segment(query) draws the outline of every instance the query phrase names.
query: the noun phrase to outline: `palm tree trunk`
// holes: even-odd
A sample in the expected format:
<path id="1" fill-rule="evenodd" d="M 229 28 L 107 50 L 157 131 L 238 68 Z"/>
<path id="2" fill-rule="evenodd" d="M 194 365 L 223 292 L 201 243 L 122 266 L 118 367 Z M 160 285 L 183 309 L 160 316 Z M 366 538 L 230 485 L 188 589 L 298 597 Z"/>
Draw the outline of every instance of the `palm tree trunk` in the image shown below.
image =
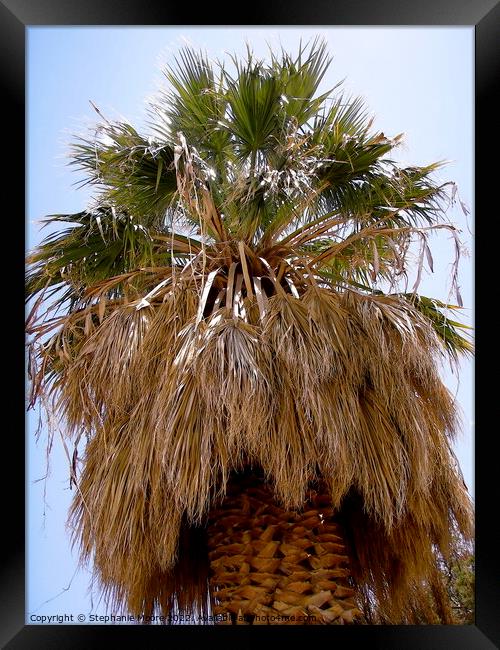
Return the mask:
<path id="1" fill-rule="evenodd" d="M 349 562 L 340 526 L 334 519 L 329 495 L 322 487 L 311 491 L 307 502 L 301 512 L 287 511 L 275 502 L 272 491 L 259 476 L 252 473 L 233 477 L 229 483 L 226 496 L 222 504 L 210 513 L 208 532 L 212 610 L 219 624 L 350 624 L 360 613 L 353 600 L 355 593 L 349 584 Z"/>

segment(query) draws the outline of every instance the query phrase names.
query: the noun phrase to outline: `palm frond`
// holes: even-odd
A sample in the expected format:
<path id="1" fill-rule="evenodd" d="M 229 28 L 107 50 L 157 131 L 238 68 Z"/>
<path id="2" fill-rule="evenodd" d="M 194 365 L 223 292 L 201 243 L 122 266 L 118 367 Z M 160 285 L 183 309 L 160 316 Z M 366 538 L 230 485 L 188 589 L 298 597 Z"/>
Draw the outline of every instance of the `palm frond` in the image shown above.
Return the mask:
<path id="1" fill-rule="evenodd" d="M 100 202 L 117 206 L 130 212 L 145 226 L 163 224 L 166 210 L 171 204 L 177 191 L 173 147 L 170 143 L 162 144 L 141 136 L 130 124 L 103 122 L 97 128 L 95 134 L 86 138 L 80 137 L 72 146 L 70 153 L 71 159 L 70 164 L 86 174 L 86 180 L 82 181 L 82 185 L 89 183 L 101 188 Z"/>
<path id="2" fill-rule="evenodd" d="M 221 83 L 206 55 L 185 47 L 180 53 L 175 65 L 164 70 L 164 74 L 169 83 L 169 90 L 161 91 L 151 105 L 152 125 L 163 141 L 170 142 L 175 140 L 179 132 L 183 133 L 189 142 L 196 143 L 197 148 L 215 168 L 219 173 L 224 171 L 224 164 L 220 156 L 230 155 L 230 132 L 221 125 L 226 112 L 227 101 L 220 87 Z"/>
<path id="3" fill-rule="evenodd" d="M 28 255 L 27 262 L 30 266 L 27 272 L 26 293 L 31 296 L 48 286 L 61 285 L 70 286 L 75 295 L 81 295 L 85 288 L 97 282 L 129 271 L 142 266 L 150 266 L 156 263 L 150 231 L 145 228 L 126 212 L 119 212 L 111 207 L 99 207 L 94 210 L 88 210 L 70 215 L 51 215 L 46 220 L 51 223 L 66 223 L 71 226 L 64 230 L 58 230 L 47 237 L 33 252 Z"/>
<path id="4" fill-rule="evenodd" d="M 403 294 L 403 297 L 409 301 L 414 307 L 430 320 L 436 332 L 444 345 L 447 352 L 457 361 L 459 354 L 466 354 L 471 355 L 474 349 L 469 336 L 462 336 L 459 330 L 472 330 L 472 328 L 455 320 L 449 319 L 443 311 L 450 310 L 459 310 L 460 308 L 454 305 L 450 305 L 438 300 L 415 294 Z"/>

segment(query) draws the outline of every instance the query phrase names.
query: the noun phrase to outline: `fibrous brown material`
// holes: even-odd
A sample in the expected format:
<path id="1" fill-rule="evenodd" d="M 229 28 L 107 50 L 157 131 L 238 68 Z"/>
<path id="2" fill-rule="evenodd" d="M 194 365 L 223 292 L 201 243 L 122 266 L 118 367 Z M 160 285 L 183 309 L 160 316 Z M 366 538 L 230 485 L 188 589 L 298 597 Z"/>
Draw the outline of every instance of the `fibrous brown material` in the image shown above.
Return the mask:
<path id="1" fill-rule="evenodd" d="M 121 604 L 137 615 L 157 609 L 167 615 L 191 592 L 185 609 L 203 612 L 206 592 L 190 577 L 181 589 L 175 574 L 182 550 L 181 525 L 200 527 L 227 492 L 229 477 L 247 462 L 263 471 L 276 503 L 285 510 L 303 510 L 310 485 L 323 480 L 333 508 L 343 515 L 353 554 L 352 569 L 356 586 L 367 593 L 367 610 L 375 610 L 392 624 L 406 620 L 405 606 L 416 583 L 429 580 L 436 565 L 436 551 L 447 556 L 452 527 L 468 538 L 472 534 L 470 501 L 452 452 L 451 441 L 457 428 L 456 405 L 437 373 L 439 343 L 431 325 L 403 298 L 372 296 L 346 290 L 342 292 L 311 287 L 297 298 L 277 286 L 274 295 L 269 287 L 265 312 L 250 310 L 235 318 L 232 300 L 204 316 L 188 277 L 165 290 L 160 303 L 128 305 L 90 326 L 89 335 L 53 385 L 55 400 L 71 431 L 91 430 L 71 514 L 71 523 L 84 560 L 92 558 L 101 587 L 112 604 Z"/>
<path id="2" fill-rule="evenodd" d="M 259 477 L 249 475 L 239 480 L 230 481 L 226 498 L 221 505 L 210 513 L 208 532 L 212 610 L 219 624 L 349 624 L 361 613 L 353 601 L 355 592 L 349 583 L 349 561 L 340 526 L 335 520 L 330 498 L 326 490 L 311 490 L 301 512 L 288 510 L 276 504 L 272 491 Z"/>

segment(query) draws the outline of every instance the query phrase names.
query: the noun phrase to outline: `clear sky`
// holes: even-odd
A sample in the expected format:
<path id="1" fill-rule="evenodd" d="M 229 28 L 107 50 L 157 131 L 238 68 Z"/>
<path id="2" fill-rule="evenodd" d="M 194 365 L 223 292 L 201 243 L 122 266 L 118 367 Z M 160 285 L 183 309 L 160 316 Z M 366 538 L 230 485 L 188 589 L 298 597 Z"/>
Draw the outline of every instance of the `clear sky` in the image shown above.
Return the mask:
<path id="1" fill-rule="evenodd" d="M 471 231 L 473 222 L 473 72 L 474 32 L 472 27 L 366 28 L 227 27 L 221 28 L 164 27 L 77 27 L 29 27 L 28 32 L 27 77 L 27 247 L 34 247 L 49 231 L 39 232 L 39 220 L 47 214 L 78 212 L 86 207 L 90 195 L 87 188 L 77 190 L 74 183 L 81 178 L 67 167 L 67 143 L 99 119 L 89 103 L 89 99 L 110 119 L 124 118 L 140 129 L 146 124 L 146 98 L 154 94 L 161 80 L 161 65 L 168 63 L 186 42 L 206 50 L 211 58 L 224 58 L 226 53 L 244 53 L 247 40 L 257 56 L 267 56 L 268 44 L 275 49 L 282 45 L 291 53 L 297 52 L 300 39 L 307 40 L 319 34 L 325 38 L 333 60 L 323 85 L 327 89 L 345 78 L 344 89 L 363 98 L 375 119 L 374 126 L 389 136 L 404 132 L 406 137 L 396 156 L 401 162 L 421 165 L 440 160 L 450 161 L 437 178 L 456 181 L 459 194 L 472 213 L 466 218 L 458 205 L 449 209 L 448 216 L 462 231 L 461 239 L 470 253 L 462 256 L 459 279 L 465 308 L 461 321 L 473 325 L 473 248 Z M 71 550 L 65 522 L 70 499 L 68 463 L 60 438 L 54 438 L 48 480 L 42 480 L 46 473 L 45 435 L 35 444 L 34 435 L 38 417 L 31 412 L 27 421 L 27 587 L 26 622 L 41 622 L 40 616 L 71 615 L 77 624 L 77 614 L 105 613 L 97 590 L 89 591 L 90 572 L 77 567 L 77 552 Z M 444 366 L 443 378 L 461 406 L 463 425 L 455 447 L 468 489 L 474 495 L 473 452 L 473 362 L 462 360 L 459 377 Z M 442 233 L 430 239 L 434 260 L 434 274 L 424 273 L 420 293 L 447 301 L 450 289 L 449 274 L 454 242 Z"/>

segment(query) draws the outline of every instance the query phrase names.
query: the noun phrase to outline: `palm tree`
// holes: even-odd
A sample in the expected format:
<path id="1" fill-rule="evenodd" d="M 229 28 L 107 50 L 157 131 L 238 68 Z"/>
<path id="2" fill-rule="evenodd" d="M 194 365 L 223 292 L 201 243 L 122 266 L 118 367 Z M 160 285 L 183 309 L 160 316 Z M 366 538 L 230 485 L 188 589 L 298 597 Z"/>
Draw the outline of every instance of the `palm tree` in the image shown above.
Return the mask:
<path id="1" fill-rule="evenodd" d="M 71 161 L 96 190 L 93 206 L 77 214 L 48 216 L 50 224 L 70 224 L 47 237 L 28 257 L 27 294 L 32 304 L 28 320 L 32 406 L 39 401 L 63 421 L 75 448 L 70 479 L 76 490 L 69 520 L 84 560 L 91 560 L 107 600 L 141 617 L 156 613 L 193 622 L 210 613 L 223 623 L 266 623 L 425 622 L 424 601 L 441 622 L 451 622 L 437 571 L 455 539 L 472 537 L 471 503 L 450 445 L 457 427 L 455 402 L 439 377 L 438 359 L 472 351 L 460 324 L 448 317 L 453 307 L 407 289 L 411 255 L 417 253 L 417 281 L 424 263 L 433 264 L 427 236 L 436 229 L 446 229 L 457 239 L 457 230 L 443 218 L 449 186 L 432 180 L 438 165 L 402 167 L 388 157 L 400 140 L 374 131 L 362 102 L 335 89 L 317 94 L 330 60 L 323 43 L 316 41 L 295 56 L 282 52 L 264 63 L 251 54 L 227 66 L 189 48 L 164 72 L 170 85 L 149 105 L 153 137 L 141 136 L 129 123 L 102 120 L 93 136 L 78 138 L 72 147 Z M 80 475 L 77 449 L 83 435 L 87 440 Z"/>

